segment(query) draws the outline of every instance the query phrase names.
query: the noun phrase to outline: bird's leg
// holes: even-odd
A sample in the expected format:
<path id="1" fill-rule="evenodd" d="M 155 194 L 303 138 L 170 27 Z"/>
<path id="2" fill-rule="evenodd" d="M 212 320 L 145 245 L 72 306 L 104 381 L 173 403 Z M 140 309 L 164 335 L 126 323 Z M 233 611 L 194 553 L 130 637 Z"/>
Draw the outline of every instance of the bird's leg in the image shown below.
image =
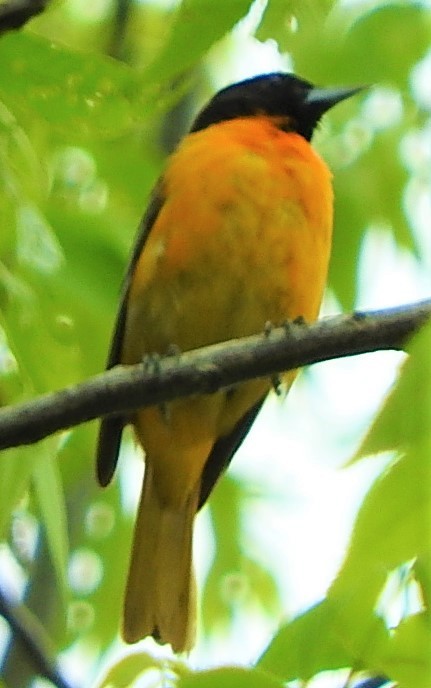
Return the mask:
<path id="1" fill-rule="evenodd" d="M 158 352 L 153 352 L 145 354 L 142 360 L 142 364 L 146 373 L 156 375 L 160 374 L 162 357 Z M 170 420 L 169 406 L 167 402 L 163 402 L 158 405 L 161 416 L 164 422 L 168 425 Z"/>

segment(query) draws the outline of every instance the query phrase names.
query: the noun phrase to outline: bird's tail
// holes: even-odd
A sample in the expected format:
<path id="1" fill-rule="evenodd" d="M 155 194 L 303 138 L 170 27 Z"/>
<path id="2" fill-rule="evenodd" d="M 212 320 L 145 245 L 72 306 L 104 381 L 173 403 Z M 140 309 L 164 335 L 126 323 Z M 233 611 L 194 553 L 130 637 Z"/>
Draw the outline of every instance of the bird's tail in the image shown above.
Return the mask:
<path id="1" fill-rule="evenodd" d="M 154 485 L 151 467 L 147 461 L 143 486 L 135 529 L 131 560 L 126 590 L 124 610 L 123 637 L 126 642 L 133 643 L 149 635 L 153 636 L 158 642 L 171 644 L 174 651 L 178 652 L 190 649 L 194 641 L 195 629 L 195 605 L 192 566 L 192 544 L 193 522 L 197 507 L 198 494 L 192 495 L 186 503 L 176 509 L 168 508 L 161 503 Z"/>

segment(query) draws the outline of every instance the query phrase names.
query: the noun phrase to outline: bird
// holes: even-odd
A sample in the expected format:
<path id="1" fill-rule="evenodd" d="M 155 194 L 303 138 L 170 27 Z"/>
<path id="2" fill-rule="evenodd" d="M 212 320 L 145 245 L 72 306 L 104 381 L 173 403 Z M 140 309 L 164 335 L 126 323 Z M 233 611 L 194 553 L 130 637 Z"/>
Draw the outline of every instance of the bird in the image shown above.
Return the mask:
<path id="1" fill-rule="evenodd" d="M 170 156 L 154 188 L 140 226 L 123 283 L 122 295 L 106 367 L 135 364 L 154 354 L 163 356 L 173 345 L 183 352 L 216 343 L 263 332 L 266 324 L 278 325 L 299 318 L 312 323 L 318 316 L 327 277 L 333 221 L 333 195 L 331 171 L 309 142 L 322 116 L 335 105 L 360 91 L 360 87 L 320 88 L 291 73 L 277 72 L 258 75 L 233 84 L 217 92 L 197 115 L 189 131 Z M 129 416 L 107 417 L 101 420 L 97 451 L 97 479 L 103 487 L 111 481 L 115 470 L 124 426 L 131 422 L 137 442 L 145 454 L 145 471 L 136 521 L 125 596 L 122 633 L 125 642 L 134 643 L 148 636 L 178 652 L 189 651 L 195 641 L 196 611 L 192 559 L 193 521 L 248 432 L 272 386 L 271 379 L 257 379 L 210 394 L 204 394 L 140 409 Z M 287 388 L 293 382 L 295 371 L 283 374 Z"/>

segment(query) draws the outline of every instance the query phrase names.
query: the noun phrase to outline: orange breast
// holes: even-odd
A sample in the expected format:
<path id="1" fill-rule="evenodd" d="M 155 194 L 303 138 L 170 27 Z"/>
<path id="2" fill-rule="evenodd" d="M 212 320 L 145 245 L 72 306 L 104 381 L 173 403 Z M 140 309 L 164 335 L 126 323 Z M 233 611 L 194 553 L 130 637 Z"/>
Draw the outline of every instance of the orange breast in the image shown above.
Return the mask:
<path id="1" fill-rule="evenodd" d="M 137 265 L 131 287 L 124 354 L 127 363 L 139 360 L 145 350 L 165 350 L 172 343 L 184 350 L 229 338 L 261 331 L 267 320 L 278 322 L 282 319 L 302 315 L 307 319 L 316 318 L 325 282 L 330 249 L 332 220 L 332 193 L 329 170 L 306 141 L 297 134 L 286 134 L 278 129 L 267 118 L 232 120 L 188 136 L 171 159 L 165 174 L 165 203 L 154 225 Z"/>
<path id="2" fill-rule="evenodd" d="M 188 136 L 169 161 L 164 177 L 165 201 L 137 263 L 130 289 L 122 361 L 129 364 L 141 360 L 145 352 L 165 352 L 172 343 L 184 351 L 208 344 L 263 331 L 266 321 L 276 324 L 302 315 L 309 322 L 317 317 L 326 278 L 330 250 L 332 221 L 332 199 L 331 176 L 326 166 L 305 140 L 297 134 L 281 132 L 269 119 L 263 118 L 230 120 Z M 224 393 L 172 403 L 168 424 L 156 408 L 139 411 L 135 422 L 138 436 L 159 475 L 160 490 L 166 489 L 165 501 L 181 500 L 200 477 L 208 453 L 217 436 L 228 433 L 247 410 L 269 390 L 269 380 L 242 384 L 235 393 L 228 396 Z"/>

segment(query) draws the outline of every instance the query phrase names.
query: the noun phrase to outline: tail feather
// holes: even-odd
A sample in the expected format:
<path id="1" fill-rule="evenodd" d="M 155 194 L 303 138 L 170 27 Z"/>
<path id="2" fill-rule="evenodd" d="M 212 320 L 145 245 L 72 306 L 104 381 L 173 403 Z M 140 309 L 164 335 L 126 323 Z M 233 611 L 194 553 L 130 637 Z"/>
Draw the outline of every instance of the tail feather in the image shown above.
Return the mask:
<path id="1" fill-rule="evenodd" d="M 161 504 L 154 485 L 151 467 L 147 461 L 144 482 L 135 529 L 131 560 L 125 598 L 123 636 L 126 642 L 133 643 L 151 634 L 159 642 L 171 644 L 174 651 L 178 652 L 190 649 L 193 643 L 195 630 L 195 604 L 192 581 L 192 544 L 193 522 L 196 513 L 199 489 L 195 491 L 184 504 L 174 509 Z"/>

